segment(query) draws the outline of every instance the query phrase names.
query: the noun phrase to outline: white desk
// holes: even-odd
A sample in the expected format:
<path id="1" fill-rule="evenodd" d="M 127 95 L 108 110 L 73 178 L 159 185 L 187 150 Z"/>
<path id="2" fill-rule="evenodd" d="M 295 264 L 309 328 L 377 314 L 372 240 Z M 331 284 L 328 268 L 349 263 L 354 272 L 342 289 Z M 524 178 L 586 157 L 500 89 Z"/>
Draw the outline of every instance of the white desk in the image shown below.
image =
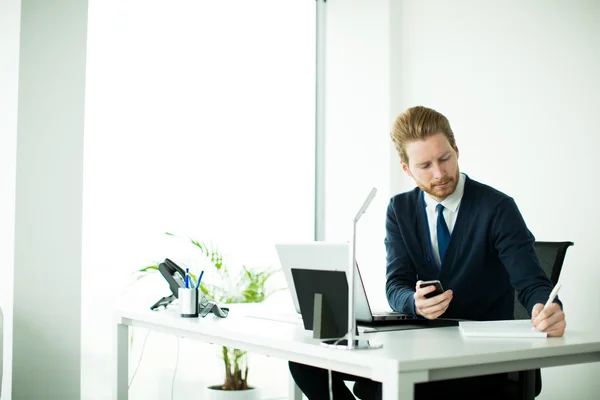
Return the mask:
<path id="1" fill-rule="evenodd" d="M 370 378 L 383 383 L 383 400 L 414 399 L 414 383 L 429 381 L 538 368 L 600 361 L 600 337 L 594 332 L 568 331 L 563 338 L 538 339 L 464 339 L 455 327 L 370 333 L 362 334 L 363 338 L 384 343 L 383 349 L 350 351 L 325 348 L 312 338 L 312 332 L 305 331 L 301 325 L 242 316 L 243 308 L 236 312 L 235 306 L 227 319 L 220 319 L 211 315 L 203 319 L 187 319 L 179 317 L 176 306 L 169 309 L 152 312 L 148 309 L 119 310 L 116 314 L 116 335 L 115 346 L 116 382 L 114 399 L 123 400 L 128 399 L 128 330 L 130 326 L 138 327 L 199 340 L 219 345 L 232 346 L 256 353 Z"/>

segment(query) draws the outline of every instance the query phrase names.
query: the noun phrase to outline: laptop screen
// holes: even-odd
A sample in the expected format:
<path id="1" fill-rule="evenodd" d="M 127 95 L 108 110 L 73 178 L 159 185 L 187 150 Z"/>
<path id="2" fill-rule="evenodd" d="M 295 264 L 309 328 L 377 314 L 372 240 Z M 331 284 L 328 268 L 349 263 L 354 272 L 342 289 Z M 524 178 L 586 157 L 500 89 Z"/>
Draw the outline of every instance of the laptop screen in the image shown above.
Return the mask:
<path id="1" fill-rule="evenodd" d="M 304 269 L 338 271 L 347 271 L 352 259 L 351 243 L 337 242 L 313 241 L 315 242 L 293 243 L 280 243 L 275 245 L 285 277 L 294 305 L 296 312 L 300 313 L 300 308 L 292 274 L 292 269 Z M 360 321 L 372 321 L 372 315 L 366 293 L 358 267 L 355 264 L 355 281 L 354 290 L 356 319 Z"/>

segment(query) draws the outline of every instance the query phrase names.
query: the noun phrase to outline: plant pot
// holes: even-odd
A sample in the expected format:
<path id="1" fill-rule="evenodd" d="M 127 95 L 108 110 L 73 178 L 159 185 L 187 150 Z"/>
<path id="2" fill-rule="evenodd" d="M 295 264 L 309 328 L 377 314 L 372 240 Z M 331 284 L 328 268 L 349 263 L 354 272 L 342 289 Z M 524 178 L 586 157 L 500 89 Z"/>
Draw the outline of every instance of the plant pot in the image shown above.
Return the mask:
<path id="1" fill-rule="evenodd" d="M 205 388 L 205 396 L 203 396 L 203 399 L 212 400 L 260 400 L 258 389 L 252 387 L 246 390 L 222 390 L 220 385 L 213 385 Z"/>

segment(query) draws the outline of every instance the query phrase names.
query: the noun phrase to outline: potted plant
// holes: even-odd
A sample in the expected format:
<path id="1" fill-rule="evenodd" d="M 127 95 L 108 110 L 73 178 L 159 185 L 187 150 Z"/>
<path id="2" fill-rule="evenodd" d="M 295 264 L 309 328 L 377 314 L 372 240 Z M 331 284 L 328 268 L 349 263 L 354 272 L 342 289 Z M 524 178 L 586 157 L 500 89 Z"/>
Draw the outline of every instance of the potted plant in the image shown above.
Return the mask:
<path id="1" fill-rule="evenodd" d="M 211 246 L 207 246 L 204 242 L 191 239 L 187 239 L 214 268 L 214 274 L 205 271 L 204 278 L 208 275 L 217 279 L 202 279 L 200 286 L 201 293 L 210 300 L 220 304 L 247 303 L 260 303 L 276 292 L 284 288 L 269 290 L 266 283 L 278 270 L 272 268 L 252 269 L 243 266 L 237 274 L 232 273 L 223 261 L 223 257 L 219 251 Z M 239 349 L 223 346 L 221 352 L 225 371 L 223 383 L 207 387 L 208 397 L 215 399 L 227 399 L 231 398 L 258 399 L 257 391 L 252 387 L 248 385 L 248 375 L 249 369 L 246 351 Z M 142 275 L 158 271 L 158 262 L 137 270 Z M 196 274 L 190 273 L 192 278 L 197 281 Z M 177 236 L 166 232 L 167 236 Z"/>

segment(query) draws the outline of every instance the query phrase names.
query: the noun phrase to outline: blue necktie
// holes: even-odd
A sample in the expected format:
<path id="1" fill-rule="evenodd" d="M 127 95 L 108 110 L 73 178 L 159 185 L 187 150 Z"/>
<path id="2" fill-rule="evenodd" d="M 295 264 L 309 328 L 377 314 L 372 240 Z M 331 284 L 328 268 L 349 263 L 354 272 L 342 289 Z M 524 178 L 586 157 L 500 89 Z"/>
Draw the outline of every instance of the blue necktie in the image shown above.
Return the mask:
<path id="1" fill-rule="evenodd" d="M 450 233 L 447 225 L 443 216 L 444 207 L 441 203 L 436 206 L 438 212 L 437 225 L 437 237 L 438 247 L 440 259 L 440 266 L 442 264 L 446 250 L 450 241 Z"/>

